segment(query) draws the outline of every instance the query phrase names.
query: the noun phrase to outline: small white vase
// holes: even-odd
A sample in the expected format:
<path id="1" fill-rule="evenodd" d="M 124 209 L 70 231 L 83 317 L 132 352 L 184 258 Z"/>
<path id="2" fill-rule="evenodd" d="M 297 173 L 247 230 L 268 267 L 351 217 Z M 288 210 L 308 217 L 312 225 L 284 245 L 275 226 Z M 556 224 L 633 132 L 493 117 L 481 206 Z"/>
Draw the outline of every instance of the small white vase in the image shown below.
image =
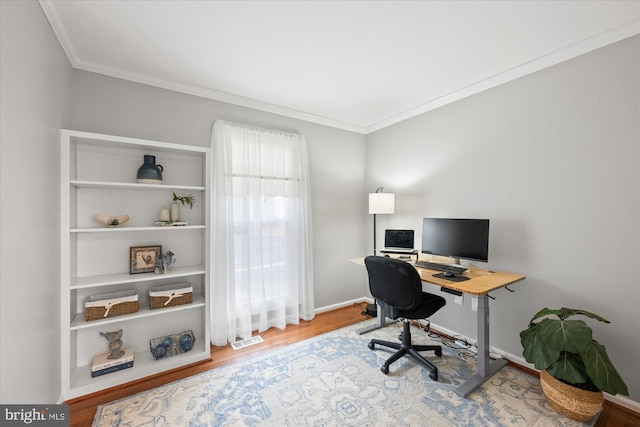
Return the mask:
<path id="1" fill-rule="evenodd" d="M 162 207 L 160 210 L 159 217 L 159 221 L 168 222 L 170 221 L 170 215 L 169 210 L 166 206 L 162 206 Z"/>
<path id="2" fill-rule="evenodd" d="M 178 203 L 176 202 L 172 202 L 170 206 L 170 218 L 171 222 L 175 222 L 180 220 L 180 208 Z"/>

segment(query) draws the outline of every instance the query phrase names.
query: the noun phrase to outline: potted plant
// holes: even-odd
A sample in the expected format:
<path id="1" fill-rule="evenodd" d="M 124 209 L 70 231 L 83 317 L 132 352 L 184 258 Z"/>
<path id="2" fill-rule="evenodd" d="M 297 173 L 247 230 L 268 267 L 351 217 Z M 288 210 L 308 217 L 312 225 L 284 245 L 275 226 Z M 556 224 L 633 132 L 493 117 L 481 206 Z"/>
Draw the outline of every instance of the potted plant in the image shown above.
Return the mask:
<path id="1" fill-rule="evenodd" d="M 187 205 L 191 208 L 192 208 L 194 203 L 195 203 L 195 197 L 191 194 L 190 194 L 186 196 L 179 196 L 174 192 L 172 192 L 173 196 L 173 201 L 176 202 L 181 202 L 183 206 Z"/>
<path id="2" fill-rule="evenodd" d="M 606 323 L 611 323 L 605 318 L 584 310 L 564 308 L 557 310 L 545 308 L 534 315 L 526 329 L 520 333 L 523 355 L 527 361 L 541 371 L 540 375 L 543 392 L 554 409 L 569 418 L 583 422 L 591 420 L 601 409 L 603 400 L 603 393 L 628 395 L 628 388 L 608 357 L 605 347 L 592 338 L 592 330 L 582 319 L 568 320 L 571 316 L 582 315 Z"/>
<path id="3" fill-rule="evenodd" d="M 180 211 L 178 203 L 179 202 L 184 206 L 188 205 L 192 209 L 195 202 L 195 197 L 191 194 L 184 196 L 179 196 L 174 192 L 172 192 L 173 196 L 173 201 L 170 207 L 170 218 L 172 222 L 176 222 L 180 221 Z"/>

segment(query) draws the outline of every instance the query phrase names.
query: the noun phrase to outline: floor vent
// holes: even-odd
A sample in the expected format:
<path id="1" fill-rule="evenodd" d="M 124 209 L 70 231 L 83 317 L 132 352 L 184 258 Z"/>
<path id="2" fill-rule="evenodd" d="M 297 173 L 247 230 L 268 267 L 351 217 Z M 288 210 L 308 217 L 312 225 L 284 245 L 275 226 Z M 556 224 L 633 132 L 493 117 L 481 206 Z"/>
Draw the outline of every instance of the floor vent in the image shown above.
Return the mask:
<path id="1" fill-rule="evenodd" d="M 235 350 L 241 349 L 246 347 L 264 342 L 264 341 L 261 336 L 258 335 L 248 339 L 238 341 L 231 343 L 231 347 Z"/>

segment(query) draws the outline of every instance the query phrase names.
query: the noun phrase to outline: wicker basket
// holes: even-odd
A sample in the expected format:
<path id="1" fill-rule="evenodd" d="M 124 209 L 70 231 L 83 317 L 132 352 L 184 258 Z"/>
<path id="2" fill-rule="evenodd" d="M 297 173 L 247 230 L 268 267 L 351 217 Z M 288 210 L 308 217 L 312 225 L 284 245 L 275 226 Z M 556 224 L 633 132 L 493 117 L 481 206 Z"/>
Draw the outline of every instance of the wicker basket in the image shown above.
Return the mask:
<path id="1" fill-rule="evenodd" d="M 177 306 L 192 303 L 193 287 L 188 283 L 179 283 L 181 284 L 176 284 L 154 287 L 149 290 L 150 302 L 150 309 L 157 309 Z"/>
<path id="2" fill-rule="evenodd" d="M 128 314 L 134 313 L 139 311 L 139 306 L 138 293 L 135 289 L 130 291 L 125 291 L 93 295 L 89 297 L 85 303 L 85 317 L 87 321 L 91 321 Z"/>
<path id="3" fill-rule="evenodd" d="M 586 422 L 591 420 L 596 416 L 603 406 L 603 393 L 584 390 L 564 383 L 549 374 L 547 371 L 543 370 L 540 374 L 541 387 L 550 405 L 559 413 L 570 419 L 582 422 Z"/>

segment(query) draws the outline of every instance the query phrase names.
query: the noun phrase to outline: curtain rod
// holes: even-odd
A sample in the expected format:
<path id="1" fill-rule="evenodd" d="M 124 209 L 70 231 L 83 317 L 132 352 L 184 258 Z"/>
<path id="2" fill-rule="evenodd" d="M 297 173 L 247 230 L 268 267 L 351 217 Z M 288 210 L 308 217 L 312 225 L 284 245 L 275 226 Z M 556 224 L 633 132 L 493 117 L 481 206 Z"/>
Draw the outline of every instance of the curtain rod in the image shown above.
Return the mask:
<path id="1" fill-rule="evenodd" d="M 216 123 L 218 123 L 231 126 L 232 127 L 244 128 L 248 130 L 253 130 L 257 131 L 273 133 L 285 135 L 291 137 L 303 137 L 302 133 L 285 131 L 280 130 L 257 126 L 222 120 L 214 120 L 214 127 Z"/>

